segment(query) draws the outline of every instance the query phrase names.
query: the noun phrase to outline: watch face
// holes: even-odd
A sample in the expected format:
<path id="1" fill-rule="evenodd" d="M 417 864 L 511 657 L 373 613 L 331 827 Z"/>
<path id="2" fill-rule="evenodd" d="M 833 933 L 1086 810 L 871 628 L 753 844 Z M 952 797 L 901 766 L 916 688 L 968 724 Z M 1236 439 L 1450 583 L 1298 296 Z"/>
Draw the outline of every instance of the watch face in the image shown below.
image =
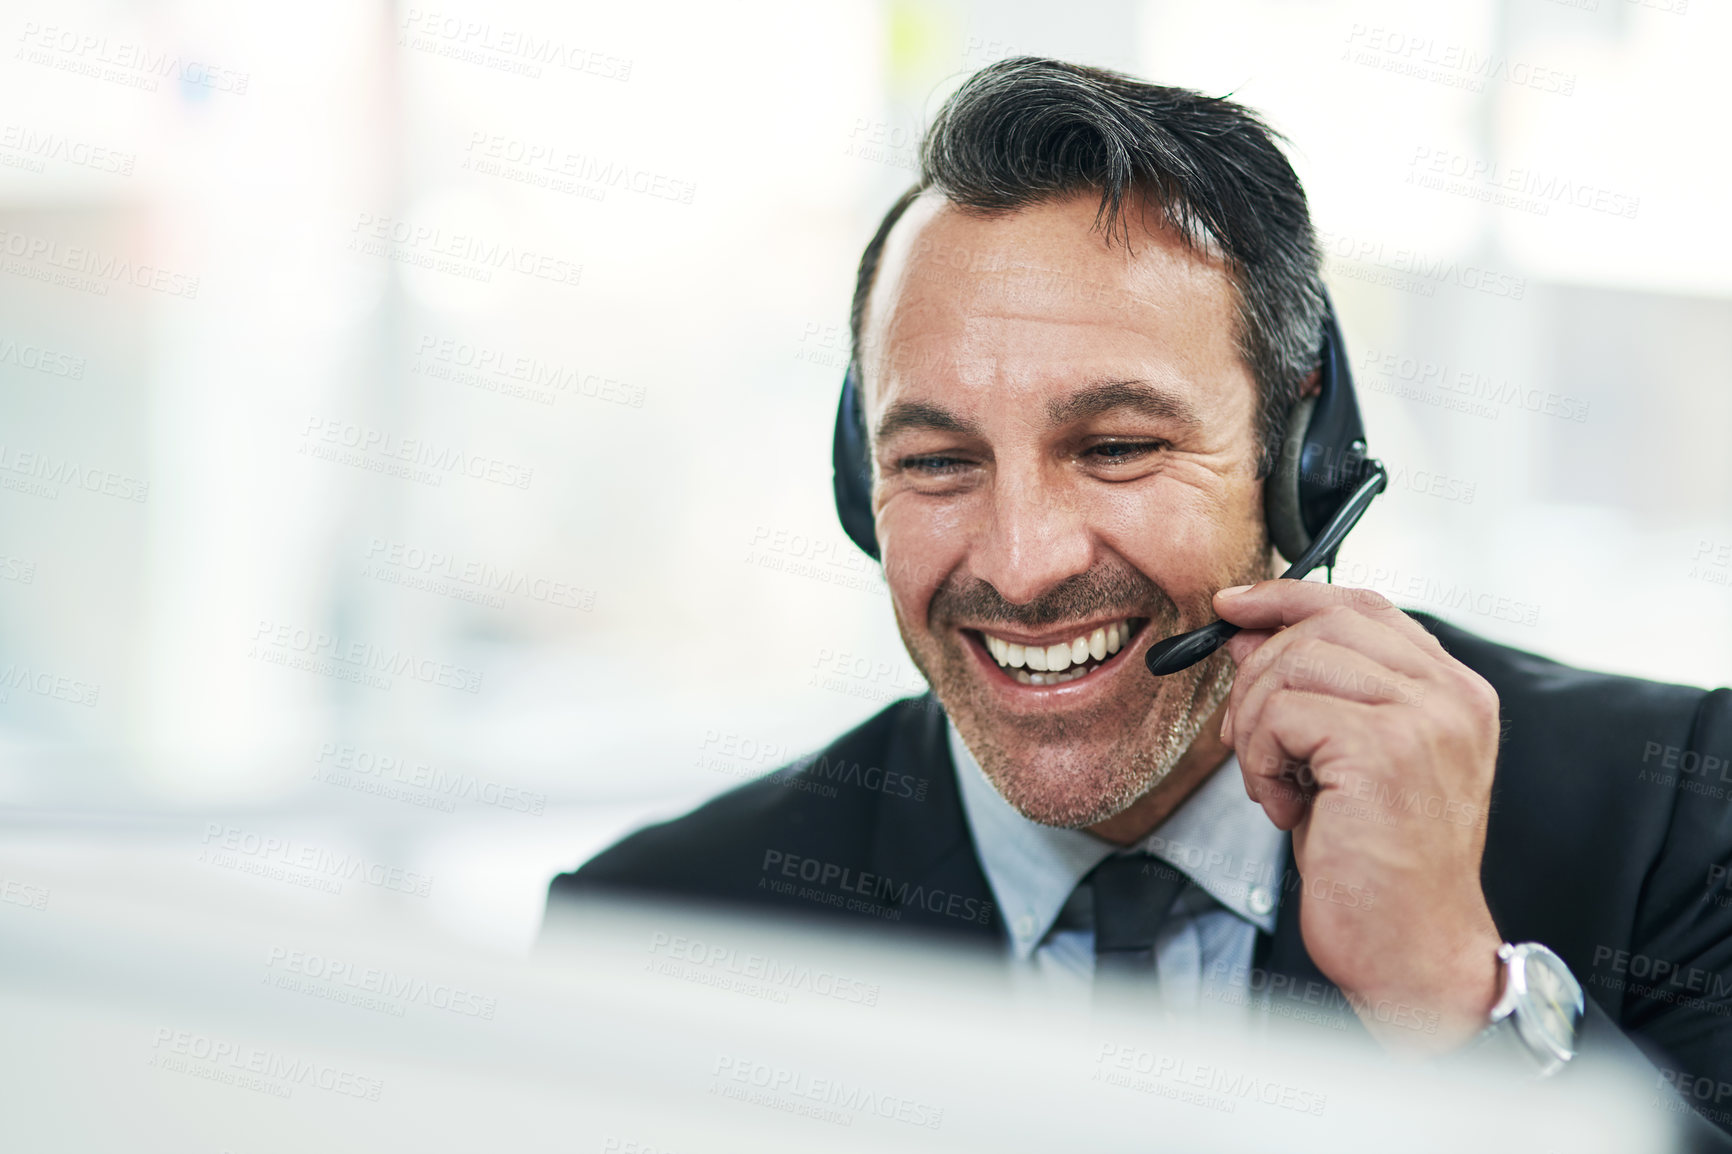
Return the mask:
<path id="1" fill-rule="evenodd" d="M 1580 1015 L 1580 988 L 1561 960 L 1549 951 L 1525 949 L 1520 960 L 1526 995 L 1520 1001 L 1517 1015 L 1523 1033 L 1543 1043 L 1562 1058 L 1573 1054 Z"/>

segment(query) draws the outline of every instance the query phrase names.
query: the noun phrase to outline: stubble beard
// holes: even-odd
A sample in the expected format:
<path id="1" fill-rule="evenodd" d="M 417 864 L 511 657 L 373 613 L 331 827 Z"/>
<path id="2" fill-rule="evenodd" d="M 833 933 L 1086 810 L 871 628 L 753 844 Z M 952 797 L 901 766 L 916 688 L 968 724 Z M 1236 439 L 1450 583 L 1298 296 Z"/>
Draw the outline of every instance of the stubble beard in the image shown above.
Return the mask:
<path id="1" fill-rule="evenodd" d="M 1169 596 L 1139 571 L 1127 568 L 1098 568 L 1066 580 L 1025 606 L 1012 606 L 983 581 L 958 589 L 947 584 L 935 592 L 928 608 L 933 630 L 911 630 L 898 608 L 895 616 L 904 644 L 991 784 L 1004 799 L 1031 821 L 1062 828 L 1081 828 L 1112 818 L 1165 780 L 1232 689 L 1235 668 L 1224 649 L 1189 669 L 1158 679 L 1134 669 L 1115 670 L 1115 693 L 1091 707 L 1013 717 L 994 709 L 976 662 L 946 621 L 1007 622 L 1036 630 L 1061 621 L 1097 618 L 1105 611 L 1150 618 L 1142 632 L 1158 638 L 1205 624 L 1214 618 L 1207 596 L 1183 615 Z M 1268 576 L 1268 549 L 1265 543 L 1238 567 L 1231 584 L 1248 584 Z"/>

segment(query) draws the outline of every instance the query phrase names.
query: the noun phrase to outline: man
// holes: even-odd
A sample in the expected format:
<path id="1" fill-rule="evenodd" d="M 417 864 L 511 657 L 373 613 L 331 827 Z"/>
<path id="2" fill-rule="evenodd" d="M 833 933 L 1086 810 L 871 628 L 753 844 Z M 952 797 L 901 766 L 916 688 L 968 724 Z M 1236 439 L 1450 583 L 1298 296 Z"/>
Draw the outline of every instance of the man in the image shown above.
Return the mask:
<path id="1" fill-rule="evenodd" d="M 1295 1001 L 1337 1007 L 1387 1049 L 1441 1056 L 1508 1035 L 1548 1073 L 1577 1050 L 1633 1056 L 1717 1122 L 1714 1095 L 1732 1073 L 1732 805 L 1690 785 L 1732 768 L 1732 695 L 1574 671 L 1395 607 L 1370 592 L 1274 576 L 1263 492 L 1298 401 L 1317 389 L 1326 303 L 1304 192 L 1267 129 L 1241 106 L 1053 61 L 1019 58 L 984 68 L 947 101 L 923 144 L 920 183 L 893 207 L 862 257 L 851 318 L 872 468 L 870 517 L 900 634 L 933 693 L 894 704 L 823 751 L 671 822 L 637 833 L 552 885 L 552 898 L 610 891 L 712 901 L 978 937 L 1062 982 L 1124 971 L 1173 1004 Z M 1155 679 L 1143 664 L 1149 645 L 1220 617 L 1242 628 L 1221 652 L 1181 672 Z M 1507 1014 L 1521 958 L 1526 982 L 1551 998 Z M 1578 981 L 1588 1004 L 1579 1025 L 1570 1004 Z"/>

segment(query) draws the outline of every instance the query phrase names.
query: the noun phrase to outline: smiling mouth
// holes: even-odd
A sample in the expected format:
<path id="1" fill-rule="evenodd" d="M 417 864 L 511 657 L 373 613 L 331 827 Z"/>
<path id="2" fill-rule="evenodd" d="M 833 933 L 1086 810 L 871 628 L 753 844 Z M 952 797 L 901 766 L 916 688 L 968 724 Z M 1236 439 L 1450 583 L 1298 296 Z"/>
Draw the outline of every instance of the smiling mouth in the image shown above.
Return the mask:
<path id="1" fill-rule="evenodd" d="M 1128 618 L 1118 620 L 1077 635 L 1069 641 L 1042 646 L 1013 642 L 980 630 L 968 630 L 1005 673 L 1020 684 L 1030 686 L 1052 686 L 1086 678 L 1113 662 L 1119 652 L 1126 648 L 1147 623 L 1148 618 Z"/>

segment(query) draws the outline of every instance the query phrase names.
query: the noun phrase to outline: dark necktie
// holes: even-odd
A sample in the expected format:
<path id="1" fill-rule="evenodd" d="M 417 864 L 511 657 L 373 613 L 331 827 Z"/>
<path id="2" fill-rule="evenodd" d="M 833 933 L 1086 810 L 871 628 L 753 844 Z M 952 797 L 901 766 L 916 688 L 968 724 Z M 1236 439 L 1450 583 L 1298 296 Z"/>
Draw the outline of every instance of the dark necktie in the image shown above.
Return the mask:
<path id="1" fill-rule="evenodd" d="M 1177 897 L 1190 880 L 1185 874 L 1148 854 L 1109 857 L 1086 876 L 1093 892 L 1096 980 L 1134 978 L 1144 985 L 1155 980 L 1154 948 L 1161 929 Z"/>

